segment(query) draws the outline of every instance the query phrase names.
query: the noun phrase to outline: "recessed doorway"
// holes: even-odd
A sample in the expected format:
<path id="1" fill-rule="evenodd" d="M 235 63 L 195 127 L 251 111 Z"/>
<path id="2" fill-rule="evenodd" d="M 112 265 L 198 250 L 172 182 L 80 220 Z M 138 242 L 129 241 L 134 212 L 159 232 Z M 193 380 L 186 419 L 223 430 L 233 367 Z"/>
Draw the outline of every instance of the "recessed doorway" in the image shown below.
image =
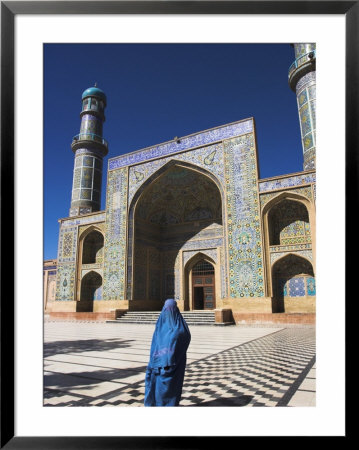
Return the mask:
<path id="1" fill-rule="evenodd" d="M 192 268 L 192 288 L 193 310 L 211 310 L 215 308 L 215 276 L 214 269 L 213 265 L 206 261 L 200 261 Z"/>

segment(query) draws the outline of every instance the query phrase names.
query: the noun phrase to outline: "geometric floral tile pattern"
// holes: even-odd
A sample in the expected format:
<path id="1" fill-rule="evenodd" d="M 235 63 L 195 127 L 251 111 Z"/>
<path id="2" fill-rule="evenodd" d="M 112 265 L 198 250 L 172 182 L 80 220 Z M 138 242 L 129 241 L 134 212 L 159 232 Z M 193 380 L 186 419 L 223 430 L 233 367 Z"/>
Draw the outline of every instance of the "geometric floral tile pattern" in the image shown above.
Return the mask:
<path id="1" fill-rule="evenodd" d="M 312 190 L 312 186 L 307 187 L 286 189 L 287 192 L 299 194 L 311 200 L 313 199 Z M 281 192 L 273 192 L 264 194 L 260 194 L 260 201 L 261 209 L 271 200 L 275 197 L 281 194 Z"/>
<path id="2" fill-rule="evenodd" d="M 75 262 L 76 257 L 77 241 L 77 226 L 70 227 L 66 227 L 61 226 L 59 235 L 58 258 L 58 263 L 67 262 Z"/>
<path id="3" fill-rule="evenodd" d="M 246 120 L 226 125 L 209 130 L 197 133 L 181 138 L 179 141 L 175 140 L 161 144 L 111 159 L 109 161 L 109 170 L 113 170 L 123 166 L 132 165 L 152 159 L 164 157 L 171 154 L 210 144 L 211 143 L 250 132 L 253 130 L 253 122 L 251 118 Z"/>
<path id="4" fill-rule="evenodd" d="M 57 268 L 56 289 L 56 301 L 74 301 L 74 289 L 76 268 L 75 263 L 60 263 Z"/>
<path id="5" fill-rule="evenodd" d="M 312 71 L 308 73 L 299 80 L 296 86 L 296 92 L 297 96 L 299 95 L 305 85 L 308 83 L 314 84 L 316 81 L 316 72 L 314 71 Z"/>
<path id="6" fill-rule="evenodd" d="M 223 149 L 222 144 L 215 144 L 208 147 L 177 154 L 171 157 L 157 159 L 152 161 L 143 163 L 129 168 L 129 197 L 128 202 L 130 204 L 136 192 L 148 179 L 152 175 L 171 160 L 182 161 L 201 167 L 212 173 L 220 183 L 224 186 L 223 166 Z"/>
<path id="7" fill-rule="evenodd" d="M 75 293 L 74 291 L 76 267 L 76 259 L 79 225 L 95 223 L 101 227 L 101 223 L 98 221 L 104 221 L 105 217 L 104 213 L 103 213 L 80 218 L 62 221 L 59 235 L 58 252 L 58 272 L 56 294 L 56 300 L 66 300 L 73 301 Z M 92 225 L 87 225 L 88 227 Z"/>
<path id="8" fill-rule="evenodd" d="M 289 292 L 289 296 L 292 297 L 305 296 L 305 289 L 304 278 L 302 277 L 297 277 L 289 280 L 288 284 Z"/>
<path id="9" fill-rule="evenodd" d="M 307 295 L 312 296 L 316 295 L 315 277 L 309 277 L 306 279 Z"/>
<path id="10" fill-rule="evenodd" d="M 310 170 L 315 168 L 315 158 L 316 136 L 316 81 L 315 76 L 316 72 L 312 71 L 303 76 L 298 83 L 296 87 L 296 91 L 300 123 L 302 140 L 304 157 L 304 170 Z"/>
<path id="11" fill-rule="evenodd" d="M 225 156 L 226 202 L 228 221 L 229 285 L 231 297 L 264 297 L 264 287 L 263 264 L 259 206 L 257 182 L 256 152 L 253 133 L 229 140 L 224 142 Z"/>
<path id="12" fill-rule="evenodd" d="M 184 251 L 183 254 L 182 260 L 183 264 L 183 268 L 189 260 L 195 255 L 199 253 L 198 251 Z M 217 263 L 217 249 L 207 249 L 200 252 L 209 257 L 216 263 Z"/>
<path id="13" fill-rule="evenodd" d="M 311 242 L 311 235 L 307 209 L 302 203 L 295 201 L 283 200 L 271 209 L 270 224 L 271 234 L 273 242 L 281 246 L 291 245 L 306 244 Z"/>
<path id="14" fill-rule="evenodd" d="M 210 204 L 209 209 L 213 209 L 220 198 L 219 190 L 223 193 L 224 180 L 223 167 L 223 146 L 220 142 L 206 147 L 182 152 L 165 158 L 159 158 L 149 161 L 145 157 L 143 162 L 129 168 L 128 199 L 128 205 L 133 203 L 134 197 L 138 195 L 151 180 L 155 180 L 156 173 L 169 163 L 173 166 L 160 178 L 158 183 L 153 184 L 141 200 L 142 204 L 149 206 L 152 204 L 151 199 L 156 198 L 155 206 L 162 215 L 162 211 L 158 204 L 162 192 L 167 196 L 170 190 L 174 196 L 177 192 L 172 192 L 176 184 L 180 179 L 178 175 L 187 173 L 188 177 L 197 179 L 190 185 L 193 192 L 191 198 L 197 202 L 201 203 L 199 195 L 202 191 L 206 193 L 205 197 Z M 218 233 L 210 229 L 205 229 L 200 231 L 188 241 L 188 235 L 182 245 L 166 243 L 161 244 L 163 251 L 182 248 L 195 250 L 222 245 L 222 239 L 207 239 L 217 237 Z M 132 298 L 132 263 L 133 230 L 134 224 L 132 219 L 134 215 L 132 204 L 129 212 L 129 225 L 127 271 L 127 298 Z M 208 177 L 199 174 L 191 170 L 179 168 L 173 164 L 177 161 L 189 164 L 195 168 L 203 169 L 217 180 L 219 191 Z M 180 279 L 178 266 L 175 270 L 175 287 L 174 298 L 180 299 Z M 216 192 L 216 199 L 212 201 L 209 197 L 209 189 L 201 189 L 199 179 L 206 183 Z M 171 179 L 176 175 L 175 179 L 166 189 L 159 185 L 165 183 L 167 178 Z M 186 209 L 189 205 L 186 197 L 179 200 L 178 205 L 185 203 Z M 175 220 L 179 212 L 178 208 L 168 220 Z M 147 208 L 139 208 L 138 213 L 145 212 Z M 182 237 L 178 235 L 178 243 Z M 180 192 L 184 192 L 183 185 Z M 190 233 L 194 232 L 192 226 Z M 218 236 L 222 235 L 221 229 Z M 221 282 L 225 283 L 225 277 Z M 152 195 L 153 190 L 157 191 Z"/>
<path id="15" fill-rule="evenodd" d="M 76 268 L 76 261 L 77 239 L 78 228 L 76 226 L 68 227 L 61 226 L 59 235 L 58 254 L 57 279 L 56 288 L 56 300 L 62 300 L 70 301 L 74 300 L 74 288 Z"/>
<path id="16" fill-rule="evenodd" d="M 288 280 L 286 279 L 280 279 L 278 280 L 282 289 L 283 289 L 283 293 L 284 297 L 294 297 L 315 296 L 316 294 L 315 285 L 315 281 L 314 277 L 307 276 L 301 277 L 296 276 Z"/>
<path id="17" fill-rule="evenodd" d="M 136 205 L 136 225 L 130 220 L 131 228 L 129 241 L 135 244 L 134 262 L 131 261 L 131 254 L 128 255 L 127 272 L 129 281 L 133 270 L 135 290 L 134 298 L 148 298 L 148 292 L 151 282 L 151 277 L 145 276 L 140 266 L 144 264 L 153 267 L 152 263 L 142 256 L 138 256 L 139 246 L 150 247 L 156 245 L 162 254 L 168 250 L 174 250 L 178 259 L 181 251 L 191 245 L 193 249 L 192 256 L 202 249 L 208 247 L 208 242 L 216 238 L 221 241 L 223 230 L 220 219 L 222 215 L 222 201 L 219 189 L 210 178 L 199 173 L 200 163 L 194 166 L 198 171 L 173 164 L 181 158 L 176 158 L 162 175 L 156 178 L 158 166 L 156 164 L 154 177 L 152 162 L 136 166 L 137 174 L 145 174 L 143 179 L 147 181 L 151 175 L 154 182 L 145 191 L 140 187 L 142 194 Z M 174 285 L 170 294 L 166 283 L 162 290 L 162 297 L 170 295 L 178 301 L 181 296 L 181 276 L 184 272 L 184 267 L 173 267 L 173 264 L 165 263 L 161 272 L 162 285 L 174 274 Z M 207 171 L 212 171 L 216 161 L 223 161 L 223 147 L 218 145 L 215 150 L 207 147 L 196 153 L 196 159 L 206 161 L 209 167 Z M 194 151 L 180 155 L 185 162 L 191 161 L 191 168 L 195 159 L 189 158 Z M 128 280 L 128 298 L 132 298 L 132 286 Z M 150 171 L 144 171 L 143 166 L 151 167 Z M 135 242 L 131 237 L 135 227 Z M 153 163 L 161 162 L 161 168 L 164 164 L 161 160 L 157 160 Z M 159 224 L 164 228 L 159 232 Z M 130 217 L 134 216 L 131 208 Z M 138 283 L 143 284 L 140 289 Z"/>
<path id="18" fill-rule="evenodd" d="M 293 250 L 282 252 L 271 252 L 270 256 L 270 260 L 271 264 L 283 256 L 290 254 L 288 253 L 300 256 L 311 261 L 313 260 L 312 250 L 299 250 L 295 249 L 297 250 Z"/>
<path id="19" fill-rule="evenodd" d="M 89 216 L 83 217 L 79 217 L 75 219 L 64 220 L 62 223 L 62 228 L 65 227 L 69 227 L 77 225 L 81 225 L 93 223 L 98 222 L 103 222 L 105 219 L 105 214 L 106 213 L 103 212 Z"/>
<path id="20" fill-rule="evenodd" d="M 316 179 L 316 173 L 308 173 L 310 174 L 305 174 L 293 176 L 289 176 L 285 178 L 282 178 L 265 181 L 259 181 L 259 189 L 260 193 L 270 191 L 277 189 L 282 189 L 284 188 L 300 186 L 304 184 L 310 184 L 315 183 Z"/>
<path id="21" fill-rule="evenodd" d="M 121 300 L 125 298 L 125 276 L 126 254 L 127 207 L 128 172 L 128 168 L 127 167 L 108 173 L 107 198 L 106 232 L 105 239 L 104 273 L 103 282 L 103 300 Z"/>
<path id="22" fill-rule="evenodd" d="M 73 233 L 69 232 L 65 233 L 64 233 L 63 237 L 62 254 L 62 258 L 66 258 L 71 256 L 72 254 L 73 240 Z"/>

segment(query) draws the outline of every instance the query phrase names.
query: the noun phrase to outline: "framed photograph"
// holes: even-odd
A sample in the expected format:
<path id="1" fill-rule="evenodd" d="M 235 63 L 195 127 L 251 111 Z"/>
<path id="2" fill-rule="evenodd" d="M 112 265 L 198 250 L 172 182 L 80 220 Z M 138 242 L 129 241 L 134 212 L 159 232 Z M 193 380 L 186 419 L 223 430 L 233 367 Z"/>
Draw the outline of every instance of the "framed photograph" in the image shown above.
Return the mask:
<path id="1" fill-rule="evenodd" d="M 351 293 L 346 268 L 351 260 L 345 250 L 345 236 L 354 233 L 354 222 L 349 216 L 357 194 L 358 172 L 358 44 L 359 2 L 329 1 L 310 2 L 278 1 L 165 1 L 61 2 L 1 1 L 1 259 L 1 448 L 168 448 L 196 448 L 229 438 L 347 436 L 345 409 L 345 373 L 346 299 Z M 272 312 L 286 312 L 288 297 L 295 304 L 306 302 L 305 312 L 310 312 L 316 289 L 314 353 L 305 364 L 309 371 L 315 360 L 317 370 L 315 403 L 298 406 L 288 401 L 294 393 L 275 403 L 264 402 L 208 403 L 204 389 L 202 409 L 188 399 L 185 408 L 131 408 L 117 402 L 101 402 L 100 394 L 87 403 L 79 390 L 55 390 L 47 398 L 44 371 L 49 368 L 54 379 L 62 358 L 44 363 L 44 313 L 57 311 L 44 305 L 52 295 L 67 300 L 71 278 L 76 277 L 73 300 L 57 310 L 59 317 L 72 307 L 86 319 L 87 312 L 95 312 L 92 300 L 97 300 L 98 316 L 110 318 L 112 312 L 101 309 L 101 300 L 112 300 L 112 311 L 120 311 L 128 298 L 141 298 L 140 288 L 144 287 L 147 296 L 159 297 L 157 284 L 168 298 L 175 298 L 181 311 L 216 310 L 216 321 L 225 322 L 226 303 L 219 298 L 264 297 L 271 304 Z M 101 204 L 117 205 L 129 189 L 129 221 L 134 220 L 133 234 L 148 240 L 140 220 L 163 227 L 163 223 L 190 223 L 212 239 L 213 247 L 200 252 L 189 246 L 180 255 L 184 278 L 176 279 L 176 263 L 158 282 L 150 247 L 146 248 L 146 277 L 137 285 L 128 281 L 142 278 L 134 256 L 126 258 L 122 300 L 113 301 L 110 282 L 102 289 L 102 278 L 109 280 L 113 270 L 100 268 L 102 232 L 106 224 L 122 220 L 119 206 L 106 209 L 107 218 L 100 217 L 78 223 L 79 250 L 73 246 L 72 228 L 75 218 L 92 216 L 101 200 L 101 177 L 109 176 Z M 266 166 L 279 167 L 279 171 L 258 176 L 254 203 L 262 198 L 263 234 L 259 239 L 272 252 L 255 263 L 273 274 L 275 282 L 263 280 L 248 289 L 250 263 L 241 256 L 255 236 L 249 227 L 232 234 L 231 219 L 238 213 L 229 200 L 221 210 L 221 185 L 215 179 L 227 181 L 226 198 L 242 196 L 242 186 L 233 175 L 228 161 L 234 151 L 243 153 L 236 163 L 257 169 L 256 153 L 242 151 L 255 128 L 257 134 L 252 148 L 264 141 L 269 150 L 263 157 Z M 274 230 L 277 218 L 293 209 L 290 200 L 301 198 L 299 191 L 285 199 L 276 194 L 295 178 L 315 201 L 297 203 L 295 229 L 310 222 L 316 233 L 315 285 L 310 241 L 301 242 L 302 263 L 282 252 L 295 244 L 290 225 L 284 237 Z M 172 118 L 187 131 L 161 144 L 132 139 L 142 126 L 149 132 L 165 124 L 167 103 L 162 114 L 153 120 L 149 118 L 166 91 L 165 78 L 174 77 L 179 88 L 171 102 L 174 111 L 184 88 L 188 99 L 188 118 L 184 109 Z M 278 114 L 279 132 L 269 125 L 285 102 L 269 67 L 284 64 L 280 57 L 291 48 L 295 62 L 289 69 L 289 92 L 293 97 L 299 146 L 274 156 L 283 134 L 292 132 Z M 107 100 L 99 80 L 89 80 L 102 64 L 113 93 L 117 89 L 115 76 L 122 71 L 133 83 L 127 93 L 118 78 L 118 92 L 109 113 L 128 120 L 127 150 L 121 150 L 121 127 L 112 126 L 110 140 L 111 152 L 107 170 L 101 159 L 107 155 L 106 124 L 102 136 L 102 121 Z M 49 292 L 53 266 L 49 262 L 45 289 L 43 271 L 46 252 L 47 215 L 59 230 L 57 278 Z M 310 81 L 305 91 L 296 90 L 301 64 L 312 67 L 316 59 L 316 98 Z M 229 227 L 226 243 L 234 256 L 226 261 L 209 230 L 214 225 Z M 218 109 L 209 127 L 203 119 L 192 129 L 191 124 L 205 112 L 193 99 Z M 184 185 L 198 186 L 191 210 L 172 195 L 187 195 Z M 272 93 L 257 122 L 252 119 L 251 105 L 261 101 L 265 90 Z M 291 154 L 304 146 L 303 173 L 291 169 Z M 189 93 L 192 75 L 197 69 L 212 74 Z M 62 266 L 68 268 L 74 252 L 81 252 L 81 263 L 70 277 Z M 75 333 L 63 337 L 61 346 L 76 346 L 83 336 Z M 70 104 L 83 83 L 82 110 L 75 111 Z M 215 161 L 218 139 L 227 139 L 223 161 Z M 259 73 L 247 71 L 251 57 L 263 59 Z M 70 145 L 75 154 L 70 170 L 64 169 Z M 54 179 L 59 188 L 47 192 L 46 173 Z M 158 97 L 145 84 L 152 70 Z M 176 155 L 176 162 L 156 163 L 157 156 Z M 138 61 L 129 68 L 116 61 L 118 56 Z M 67 126 L 74 131 L 72 143 L 60 136 Z M 68 197 L 69 214 L 58 213 L 63 198 Z M 232 100 L 238 104 L 238 120 L 226 106 Z M 138 191 L 119 172 L 126 167 Z M 128 239 L 139 254 L 142 247 L 130 234 Z M 169 183 L 181 179 L 181 190 L 172 191 Z M 237 313 L 233 317 L 238 326 L 249 318 Z M 113 253 L 118 258 L 122 250 L 113 237 Z M 115 333 L 107 336 L 109 348 L 118 341 Z M 227 406 L 276 406 L 272 408 L 231 408 Z M 173 201 L 177 208 L 160 209 L 160 205 Z M 165 197 L 150 210 L 148 205 L 165 193 Z M 202 151 L 195 176 L 190 170 Z M 166 72 L 164 66 L 171 56 L 172 71 Z M 83 141 L 91 141 L 90 152 L 82 148 Z M 213 89 L 224 91 L 222 104 Z M 236 61 L 235 49 L 241 47 L 241 61 Z M 285 269 L 296 276 L 282 280 Z M 55 331 L 51 349 L 60 344 Z M 226 78 L 234 94 L 225 90 Z M 294 332 L 289 339 L 303 339 Z M 43 152 L 54 146 L 50 157 Z M 199 201 L 202 189 L 207 200 Z M 112 265 L 119 272 L 122 263 Z"/>

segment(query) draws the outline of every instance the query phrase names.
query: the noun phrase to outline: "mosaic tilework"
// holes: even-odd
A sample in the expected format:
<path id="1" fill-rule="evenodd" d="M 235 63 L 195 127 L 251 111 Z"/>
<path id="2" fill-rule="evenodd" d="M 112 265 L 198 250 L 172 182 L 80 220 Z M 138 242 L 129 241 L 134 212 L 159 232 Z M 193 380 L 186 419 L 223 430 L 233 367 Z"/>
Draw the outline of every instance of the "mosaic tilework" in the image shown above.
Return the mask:
<path id="1" fill-rule="evenodd" d="M 308 258 L 309 254 L 309 251 L 305 251 L 294 254 L 285 254 L 286 257 L 277 262 L 272 266 L 273 280 L 273 289 L 274 297 L 279 298 L 287 297 L 291 298 L 311 296 L 315 296 L 315 283 L 312 263 L 311 262 L 311 258 Z"/>
<path id="2" fill-rule="evenodd" d="M 316 72 L 314 71 L 312 71 L 303 76 L 298 82 L 296 86 L 296 94 L 298 95 L 301 91 L 307 82 L 308 83 L 315 82 L 316 80 Z"/>
<path id="3" fill-rule="evenodd" d="M 58 252 L 58 260 L 57 271 L 58 273 L 56 287 L 56 300 L 60 301 L 61 300 L 70 301 L 74 300 L 74 289 L 76 266 L 77 238 L 78 234 L 78 230 L 77 226 L 66 226 L 64 221 L 61 226 L 59 235 Z"/>
<path id="4" fill-rule="evenodd" d="M 125 276 L 126 254 L 127 209 L 128 170 L 125 168 L 108 174 L 107 199 L 107 207 L 105 245 L 104 270 L 104 280 L 103 299 L 106 300 L 124 299 L 125 293 Z"/>
<path id="5" fill-rule="evenodd" d="M 305 277 L 295 277 L 288 280 L 286 279 L 278 279 L 280 293 L 281 291 L 284 297 L 298 297 L 315 296 L 316 294 L 315 283 L 315 279 L 312 277 L 303 276 Z"/>
<path id="6" fill-rule="evenodd" d="M 311 296 L 315 296 L 316 294 L 315 278 L 309 277 L 306 279 L 307 285 L 307 295 Z"/>
<path id="7" fill-rule="evenodd" d="M 142 195 L 137 207 L 137 216 L 148 222 L 155 223 L 162 225 L 176 224 L 206 218 L 205 216 L 215 219 L 220 218 L 222 212 L 221 205 L 221 196 L 219 190 L 213 182 L 209 178 L 194 171 L 186 168 L 179 167 L 175 165 L 163 174 L 160 178 L 150 185 Z M 192 217 L 197 215 L 197 218 Z"/>
<path id="8" fill-rule="evenodd" d="M 98 209 L 100 205 L 100 200 L 102 177 L 102 158 L 98 158 L 90 152 L 86 155 L 76 152 L 75 159 L 75 165 L 73 175 L 72 197 L 71 210 L 70 215 L 75 215 L 79 200 L 85 200 L 92 201 L 93 209 Z M 88 202 L 85 206 L 89 206 Z"/>
<path id="9" fill-rule="evenodd" d="M 312 43 L 296 43 L 298 44 L 294 44 L 295 56 L 295 58 L 297 58 L 310 52 L 315 50 L 316 48 L 316 44 Z"/>
<path id="10" fill-rule="evenodd" d="M 58 259 L 58 264 L 71 262 L 75 262 L 76 258 L 77 240 L 77 226 L 67 227 L 61 226 L 59 236 Z"/>
<path id="11" fill-rule="evenodd" d="M 62 258 L 68 258 L 72 256 L 73 241 L 73 237 L 74 237 L 72 232 L 66 232 L 68 233 L 64 233 L 63 237 L 62 254 Z"/>
<path id="12" fill-rule="evenodd" d="M 58 265 L 57 273 L 56 290 L 56 301 L 74 301 L 74 295 L 75 273 L 76 269 L 74 263 L 63 263 Z"/>
<path id="13" fill-rule="evenodd" d="M 316 182 L 316 173 L 311 173 L 307 174 L 303 174 L 294 176 L 289 176 L 285 178 L 282 178 L 265 181 L 259 181 L 259 189 L 260 193 L 269 191 L 291 187 L 300 186 L 304 184 L 310 184 Z"/>
<path id="14" fill-rule="evenodd" d="M 298 220 L 285 227 L 280 234 L 280 241 L 281 245 L 293 245 L 307 242 L 311 242 L 311 236 L 310 227 L 309 223 Z"/>
<path id="15" fill-rule="evenodd" d="M 285 251 L 293 251 L 310 249 L 312 248 L 312 244 L 310 243 L 306 243 L 304 244 L 286 245 L 270 246 L 270 251 L 274 252 Z"/>
<path id="16" fill-rule="evenodd" d="M 104 212 L 102 213 L 96 214 L 89 216 L 84 217 L 80 217 L 75 219 L 64 220 L 62 223 L 62 228 L 67 227 L 71 227 L 77 225 L 81 225 L 94 223 L 99 222 L 104 222 L 106 216 Z"/>
<path id="17" fill-rule="evenodd" d="M 129 178 L 130 182 L 129 189 L 129 202 L 130 204 L 136 192 L 148 179 L 152 175 L 158 170 L 170 161 L 175 159 L 177 161 L 190 163 L 194 165 L 203 168 L 214 175 L 219 182 L 224 186 L 223 161 L 223 149 L 222 144 L 217 144 L 204 148 L 175 155 L 174 157 L 163 158 L 131 167 L 129 171 Z"/>
<path id="18" fill-rule="evenodd" d="M 187 150 L 193 148 L 210 144 L 214 142 L 251 132 L 253 131 L 253 122 L 251 118 L 247 120 L 227 125 L 181 138 L 179 143 L 172 141 L 148 148 L 139 151 L 114 158 L 109 160 L 109 170 L 113 170 L 124 166 L 136 164 L 148 160 L 167 156 L 171 154 Z"/>
<path id="19" fill-rule="evenodd" d="M 79 237 L 87 230 L 92 227 L 93 227 L 93 224 L 91 224 L 89 225 L 79 226 L 78 230 L 79 236 Z M 102 223 L 96 223 L 96 228 L 94 229 L 98 229 L 102 231 L 103 234 L 105 230 L 105 224 L 104 222 Z"/>
<path id="20" fill-rule="evenodd" d="M 103 121 L 96 116 L 87 114 L 86 115 L 82 117 L 81 125 L 80 129 L 80 133 L 90 133 L 95 134 L 99 136 L 102 136 L 103 126 Z"/>
<path id="21" fill-rule="evenodd" d="M 184 250 L 201 250 L 209 248 L 220 247 L 221 247 L 223 243 L 223 239 L 221 238 L 217 238 L 215 239 L 192 240 L 186 242 L 181 245 L 180 249 Z M 167 244 L 163 246 L 163 250 L 168 251 L 176 249 L 179 249 L 179 248 L 178 244 Z"/>
<path id="22" fill-rule="evenodd" d="M 87 148 L 80 148 L 76 150 L 76 157 L 79 155 L 88 155 L 92 156 L 94 155 L 101 159 L 103 158 L 103 152 L 99 151 L 101 150 L 97 150 L 94 148 L 89 149 Z M 99 166 L 98 168 L 100 168 Z"/>
<path id="23" fill-rule="evenodd" d="M 315 158 L 316 136 L 316 98 L 315 71 L 307 74 L 300 79 L 296 87 L 296 91 L 300 123 L 304 156 L 304 170 L 309 170 L 315 168 Z"/>
<path id="24" fill-rule="evenodd" d="M 300 277 L 301 278 L 294 278 L 290 280 L 289 281 L 289 296 L 292 297 L 298 297 L 305 296 L 305 289 L 304 278 Z"/>
<path id="25" fill-rule="evenodd" d="M 229 264 L 229 285 L 231 297 L 260 297 L 264 296 L 263 264 L 259 204 L 257 184 L 256 152 L 253 133 L 229 140 L 224 142 L 225 156 L 226 198 L 228 218 L 228 242 Z"/>
<path id="26" fill-rule="evenodd" d="M 216 263 L 217 263 L 217 249 L 205 249 L 201 251 L 201 253 L 209 257 Z M 183 254 L 183 268 L 189 260 L 195 255 L 199 253 L 200 252 L 194 251 L 184 251 Z"/>
<path id="27" fill-rule="evenodd" d="M 305 187 L 301 188 L 291 189 L 287 192 L 295 193 L 299 194 L 305 197 L 309 200 L 313 200 L 312 189 L 310 186 L 309 187 Z M 260 197 L 260 201 L 261 209 L 271 200 L 275 197 L 281 194 L 280 192 L 274 192 L 266 194 L 261 194 Z"/>
<path id="28" fill-rule="evenodd" d="M 307 208 L 302 203 L 284 199 L 273 207 L 271 210 L 269 219 L 270 235 L 271 235 L 270 242 L 271 245 L 278 245 L 282 246 L 287 245 L 293 245 L 309 243 L 311 242 L 311 233 Z"/>
<path id="29" fill-rule="evenodd" d="M 228 296 L 227 291 L 227 281 L 226 272 L 227 274 L 226 266 L 224 258 L 225 249 L 223 247 L 219 249 L 220 251 L 220 258 L 221 284 L 221 297 L 224 298 Z"/>
<path id="30" fill-rule="evenodd" d="M 131 199 L 138 197 L 138 192 L 142 192 L 143 181 L 148 180 L 151 175 L 154 182 L 142 195 L 136 210 L 138 220 L 136 224 L 136 245 L 143 244 L 149 246 L 155 243 L 162 252 L 174 251 L 178 259 L 181 249 L 191 249 L 195 252 L 203 248 L 208 248 L 208 242 L 215 240 L 222 242 L 223 230 L 220 217 L 222 213 L 220 192 L 212 181 L 207 177 L 190 169 L 171 164 L 161 177 L 157 180 L 158 171 L 169 159 L 165 161 L 156 161 L 137 166 L 135 170 L 129 169 L 132 176 L 132 181 L 139 190 L 132 189 Z M 223 172 L 216 166 L 223 163 L 223 148 L 219 146 L 211 146 L 195 152 L 195 158 L 191 158 L 191 152 L 179 156 L 185 162 L 190 161 L 192 166 L 194 161 L 198 162 L 197 167 L 208 165 L 223 178 Z M 180 300 L 180 266 L 163 265 L 163 293 L 167 288 L 166 280 L 173 277 L 173 295 L 175 299 Z M 132 288 L 131 281 L 132 264 L 130 252 L 133 244 L 132 234 L 133 222 L 130 218 L 129 241 L 129 251 L 127 267 L 127 295 L 130 299 Z M 131 208 L 129 217 L 133 218 L 133 209 Z M 165 227 L 159 231 L 158 225 Z M 144 166 L 146 171 L 139 172 Z M 137 256 L 133 264 L 137 264 Z M 138 283 L 135 276 L 134 284 Z"/>
<path id="31" fill-rule="evenodd" d="M 291 251 L 290 253 L 300 256 L 301 256 L 312 261 L 313 259 L 312 250 L 298 250 L 294 251 Z M 288 255 L 288 253 L 290 252 L 286 251 L 284 252 L 275 252 L 271 253 L 270 258 L 271 264 L 272 264 L 277 260 L 283 256 Z"/>

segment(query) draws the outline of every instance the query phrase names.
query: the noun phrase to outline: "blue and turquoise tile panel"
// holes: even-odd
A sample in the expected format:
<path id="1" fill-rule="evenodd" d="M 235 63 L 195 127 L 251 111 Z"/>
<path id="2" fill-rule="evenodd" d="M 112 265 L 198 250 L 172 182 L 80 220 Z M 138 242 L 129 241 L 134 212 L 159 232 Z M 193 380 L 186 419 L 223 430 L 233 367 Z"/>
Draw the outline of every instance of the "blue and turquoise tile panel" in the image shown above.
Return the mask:
<path id="1" fill-rule="evenodd" d="M 299 297 L 316 296 L 316 292 L 315 279 L 314 277 L 308 277 L 305 276 L 301 277 L 295 277 L 288 280 L 286 279 L 279 279 L 278 282 L 279 292 L 285 297 Z"/>
<path id="2" fill-rule="evenodd" d="M 254 133 L 230 139 L 224 142 L 225 162 L 226 198 L 229 268 L 229 295 L 234 298 L 247 297 L 260 297 L 264 296 L 263 258 L 260 222 L 260 208 L 259 203 L 257 162 Z"/>

